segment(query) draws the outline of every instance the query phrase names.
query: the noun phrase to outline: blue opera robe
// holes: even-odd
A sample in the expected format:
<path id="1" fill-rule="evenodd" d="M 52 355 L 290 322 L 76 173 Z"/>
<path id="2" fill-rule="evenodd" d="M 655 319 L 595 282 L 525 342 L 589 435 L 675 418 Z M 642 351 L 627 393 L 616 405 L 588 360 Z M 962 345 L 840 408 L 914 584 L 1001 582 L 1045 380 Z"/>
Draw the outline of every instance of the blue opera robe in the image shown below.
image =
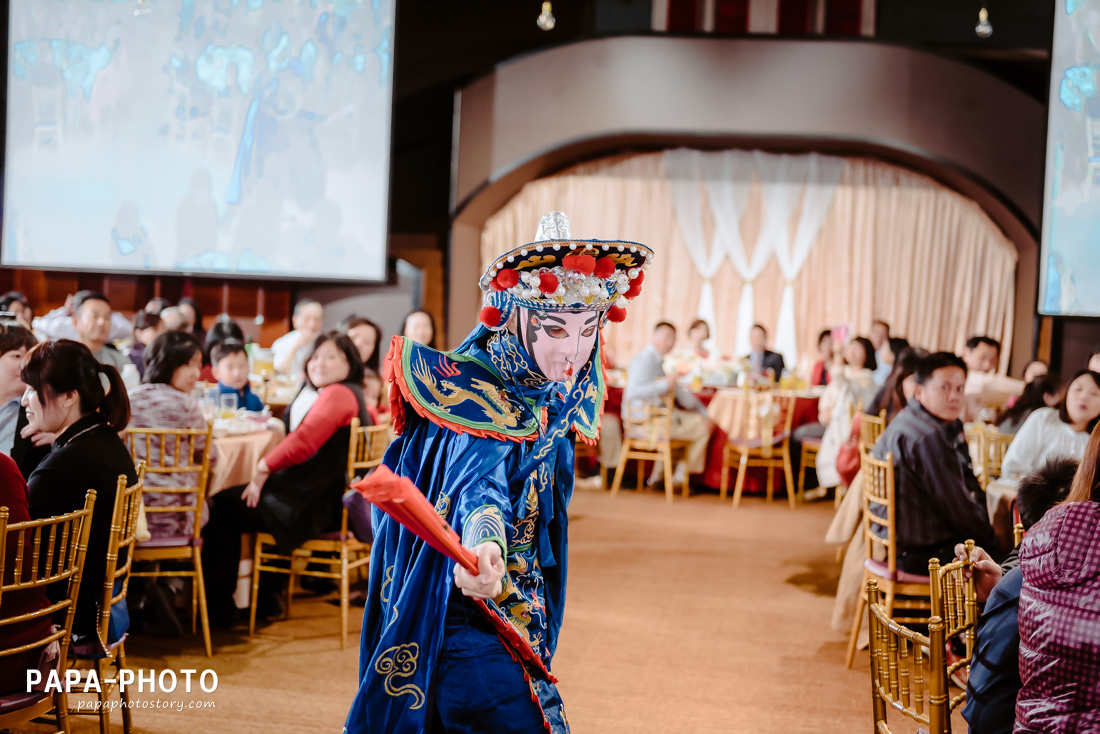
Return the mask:
<path id="1" fill-rule="evenodd" d="M 531 388 L 525 353 L 517 353 L 515 338 L 476 332 L 459 350 L 475 360 L 463 362 L 461 354 L 442 354 L 397 338 L 389 356 L 398 385 L 404 387 L 395 406 L 404 428 L 383 461 L 396 474 L 410 478 L 468 546 L 504 534 L 507 568 L 503 593 L 488 606 L 509 629 L 512 643 L 529 645 L 548 670 L 561 626 L 567 575 L 567 508 L 573 490 L 575 430 L 594 433 L 603 399 L 603 382 L 597 355 L 565 391 L 559 383 Z M 435 696 L 448 695 L 431 684 L 443 644 L 445 615 L 454 584 L 452 562 L 375 508 L 373 517 L 375 534 L 361 644 L 360 687 L 344 729 L 355 734 L 423 732 L 429 724 Z M 461 389 L 487 381 L 487 369 L 517 408 L 516 435 L 502 436 L 469 416 L 444 415 L 423 390 L 405 383 L 436 380 L 431 392 L 438 397 L 443 389 Z M 546 730 L 556 734 L 570 731 L 552 676 L 521 659 L 512 647 L 514 663 L 522 666 L 534 700 L 541 706 Z M 524 426 L 537 433 L 523 441 Z"/>

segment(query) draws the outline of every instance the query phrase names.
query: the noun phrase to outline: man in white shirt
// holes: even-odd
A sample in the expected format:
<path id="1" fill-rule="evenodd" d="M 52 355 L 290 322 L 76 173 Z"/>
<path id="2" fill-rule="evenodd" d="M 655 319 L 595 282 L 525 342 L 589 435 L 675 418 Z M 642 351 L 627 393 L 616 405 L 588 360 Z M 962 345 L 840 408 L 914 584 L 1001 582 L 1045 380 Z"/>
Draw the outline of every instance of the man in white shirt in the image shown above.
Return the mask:
<path id="1" fill-rule="evenodd" d="M 296 380 L 302 376 L 305 364 L 312 350 L 314 342 L 321 331 L 323 322 L 323 309 L 320 303 L 311 299 L 303 299 L 296 304 L 292 317 L 292 323 L 294 330 L 276 340 L 272 345 L 274 365 L 277 372 Z"/>
<path id="2" fill-rule="evenodd" d="M 89 348 L 94 356 L 100 363 L 114 366 L 121 373 L 126 365 L 132 365 L 131 360 L 109 343 L 112 325 L 112 310 L 109 302 L 104 294 L 93 291 L 80 291 L 72 299 L 73 315 L 72 323 L 77 333 L 77 340 Z"/>
<path id="3" fill-rule="evenodd" d="M 623 411 L 640 411 L 647 404 L 659 404 L 671 392 L 675 397 L 670 438 L 689 441 L 686 466 L 682 461 L 675 469 L 674 484 L 680 484 L 686 476 L 685 472 L 698 473 L 703 472 L 706 449 L 712 428 L 704 407 L 693 393 L 678 384 L 678 377 L 674 374 L 665 374 L 662 364 L 663 359 L 674 347 L 676 336 L 676 328 L 668 322 L 659 322 L 654 330 L 652 340 L 632 361 L 628 370 L 623 399 Z"/>
<path id="4" fill-rule="evenodd" d="M 873 374 L 874 382 L 879 385 L 884 384 L 893 368 L 893 357 L 886 355 L 890 350 L 889 340 L 890 334 L 890 327 L 888 323 L 882 320 L 877 320 L 872 323 L 870 340 L 876 352 L 877 367 Z"/>
<path id="5" fill-rule="evenodd" d="M 78 331 L 74 322 L 77 301 L 93 291 L 81 291 L 68 297 L 64 306 L 55 309 L 43 316 L 34 319 L 33 327 L 40 337 L 46 339 L 67 339 L 81 341 Z M 111 312 L 110 316 L 109 331 L 106 341 L 122 341 L 132 337 L 132 324 L 121 313 Z"/>

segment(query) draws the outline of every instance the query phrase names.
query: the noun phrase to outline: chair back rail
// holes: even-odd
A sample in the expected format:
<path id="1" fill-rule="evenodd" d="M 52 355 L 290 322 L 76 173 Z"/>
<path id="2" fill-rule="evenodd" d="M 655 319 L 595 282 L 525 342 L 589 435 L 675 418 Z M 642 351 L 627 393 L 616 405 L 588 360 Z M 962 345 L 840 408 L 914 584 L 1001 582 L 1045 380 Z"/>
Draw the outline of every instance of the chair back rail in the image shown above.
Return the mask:
<path id="1" fill-rule="evenodd" d="M 947 676 L 953 675 L 956 671 L 968 667 L 973 657 L 977 622 L 979 615 L 976 588 L 970 558 L 975 545 L 973 540 L 966 540 L 966 560 L 958 560 L 942 566 L 937 558 L 930 559 L 929 567 L 932 613 L 943 621 L 945 639 L 963 638 L 965 644 L 965 656 L 947 665 Z M 953 710 L 965 701 L 965 691 L 950 700 L 949 709 Z"/>
<path id="2" fill-rule="evenodd" d="M 886 410 L 882 409 L 877 416 L 866 413 L 860 414 L 860 429 L 859 444 L 860 448 L 864 454 L 870 453 L 873 447 L 885 429 L 886 423 Z"/>
<path id="3" fill-rule="evenodd" d="M 114 506 L 106 560 L 106 576 L 103 582 L 103 600 L 100 606 L 99 635 L 103 646 L 107 645 L 111 606 L 126 596 L 135 547 L 137 543 L 137 528 L 139 512 L 142 506 L 142 494 L 144 482 L 145 462 L 139 462 L 137 466 L 137 481 L 128 487 L 125 475 L 119 476 Z"/>
<path id="4" fill-rule="evenodd" d="M 861 460 L 862 493 L 861 506 L 863 533 L 867 546 L 867 558 L 872 559 L 876 558 L 876 547 L 885 551 L 889 571 L 893 577 L 897 571 L 896 519 L 893 454 L 889 452 L 885 460 L 876 460 L 869 454 L 864 455 Z M 873 511 L 872 506 L 878 506 L 882 511 L 882 515 Z M 879 528 L 879 534 L 874 531 Z"/>
<path id="5" fill-rule="evenodd" d="M 663 444 L 670 440 L 672 418 L 674 407 L 674 397 L 671 393 L 659 403 L 625 407 L 622 414 L 623 436 L 631 439 L 635 448 L 645 451 L 656 451 Z"/>
<path id="6" fill-rule="evenodd" d="M 928 728 L 929 734 L 950 734 L 950 715 L 945 658 L 944 622 L 937 616 L 929 617 L 928 636 L 922 635 L 894 621 L 880 603 L 877 580 L 868 580 L 866 590 L 868 612 L 872 700 L 875 731 L 884 734 L 891 733 L 886 715 L 892 710 Z"/>
<path id="7" fill-rule="evenodd" d="M 91 518 L 97 492 L 88 490 L 83 508 L 60 516 L 9 524 L 8 508 L 0 506 L 0 551 L 13 543 L 17 548 L 10 571 L 11 582 L 3 583 L 9 574 L 4 553 L 0 552 L 0 602 L 4 595 L 69 581 L 65 597 L 40 609 L 0 619 L 0 640 L 6 638 L 2 631 L 9 625 L 26 622 L 44 617 L 54 619 L 56 613 L 65 610 L 63 625 L 39 639 L 12 647 L 0 646 L 0 659 L 34 649 L 44 648 L 56 640 L 60 643 L 60 676 L 64 679 L 64 670 L 91 526 Z"/>
<path id="8" fill-rule="evenodd" d="M 193 517 L 192 529 L 194 539 L 201 537 L 201 515 L 209 485 L 211 457 L 213 446 L 213 422 L 209 421 L 204 429 L 148 428 L 128 428 L 124 439 L 135 463 L 141 461 L 145 463 L 145 476 L 179 477 L 181 483 L 177 486 L 144 486 L 143 493 L 191 495 L 191 499 L 184 500 L 185 504 L 163 506 L 146 504 L 144 508 L 146 514 L 171 513 L 190 513 Z"/>

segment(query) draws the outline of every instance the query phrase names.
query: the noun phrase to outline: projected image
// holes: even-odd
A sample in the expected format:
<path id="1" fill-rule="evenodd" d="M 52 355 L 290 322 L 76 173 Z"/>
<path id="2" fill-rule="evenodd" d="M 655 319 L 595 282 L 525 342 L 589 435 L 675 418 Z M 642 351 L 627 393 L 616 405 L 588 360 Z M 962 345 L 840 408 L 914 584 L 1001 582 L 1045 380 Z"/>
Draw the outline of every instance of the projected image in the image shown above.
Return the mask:
<path id="1" fill-rule="evenodd" d="M 1100 0 L 1057 0 L 1052 57 L 1052 76 L 1049 109 L 1045 194 L 1041 265 L 1040 311 L 1045 314 L 1083 315 L 1100 316 L 1100 289 L 1095 287 L 1096 276 L 1100 273 L 1100 96 L 1097 92 L 1100 69 Z"/>
<path id="2" fill-rule="evenodd" d="M 6 166 L 2 228 L 4 263 L 30 266 L 118 270 L 261 274 L 299 278 L 379 279 L 384 277 L 395 0 L 10 0 Z"/>

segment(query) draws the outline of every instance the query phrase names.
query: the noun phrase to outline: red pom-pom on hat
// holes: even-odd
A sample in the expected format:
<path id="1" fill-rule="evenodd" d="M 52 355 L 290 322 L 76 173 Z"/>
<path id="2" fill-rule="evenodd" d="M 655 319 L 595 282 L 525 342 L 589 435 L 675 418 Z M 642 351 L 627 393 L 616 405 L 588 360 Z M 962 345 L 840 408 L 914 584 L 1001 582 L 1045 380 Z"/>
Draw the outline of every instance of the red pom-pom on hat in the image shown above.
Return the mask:
<path id="1" fill-rule="evenodd" d="M 612 322 L 620 323 L 624 321 L 627 313 L 625 308 L 617 306 L 612 306 L 608 311 L 608 320 Z"/>
<path id="2" fill-rule="evenodd" d="M 639 269 L 637 273 L 637 278 L 632 279 L 632 283 L 636 283 L 640 286 L 644 282 L 645 276 L 645 272 Z"/>
<path id="3" fill-rule="evenodd" d="M 513 269 L 501 269 L 492 282 L 492 286 L 494 290 L 501 291 L 507 290 L 518 284 L 519 280 L 519 273 Z"/>
<path id="4" fill-rule="evenodd" d="M 498 308 L 491 306 L 486 306 L 480 310 L 479 318 L 482 324 L 489 328 L 494 328 L 500 326 L 501 314 Z"/>
<path id="5" fill-rule="evenodd" d="M 641 293 L 641 277 L 639 273 L 639 278 L 631 281 L 629 289 L 623 294 L 624 297 L 631 300 Z"/>
<path id="6" fill-rule="evenodd" d="M 593 273 L 596 277 L 603 279 L 610 277 L 616 271 L 616 264 L 612 257 L 606 256 L 597 260 L 595 266 Z"/>
<path id="7" fill-rule="evenodd" d="M 580 272 L 586 275 L 591 275 L 595 269 L 596 265 L 596 260 L 593 256 L 584 254 L 566 255 L 562 260 L 562 265 L 566 270 Z"/>
<path id="8" fill-rule="evenodd" d="M 546 295 L 552 295 L 557 289 L 559 285 L 558 277 L 549 272 L 542 272 L 539 277 L 539 290 Z"/>

